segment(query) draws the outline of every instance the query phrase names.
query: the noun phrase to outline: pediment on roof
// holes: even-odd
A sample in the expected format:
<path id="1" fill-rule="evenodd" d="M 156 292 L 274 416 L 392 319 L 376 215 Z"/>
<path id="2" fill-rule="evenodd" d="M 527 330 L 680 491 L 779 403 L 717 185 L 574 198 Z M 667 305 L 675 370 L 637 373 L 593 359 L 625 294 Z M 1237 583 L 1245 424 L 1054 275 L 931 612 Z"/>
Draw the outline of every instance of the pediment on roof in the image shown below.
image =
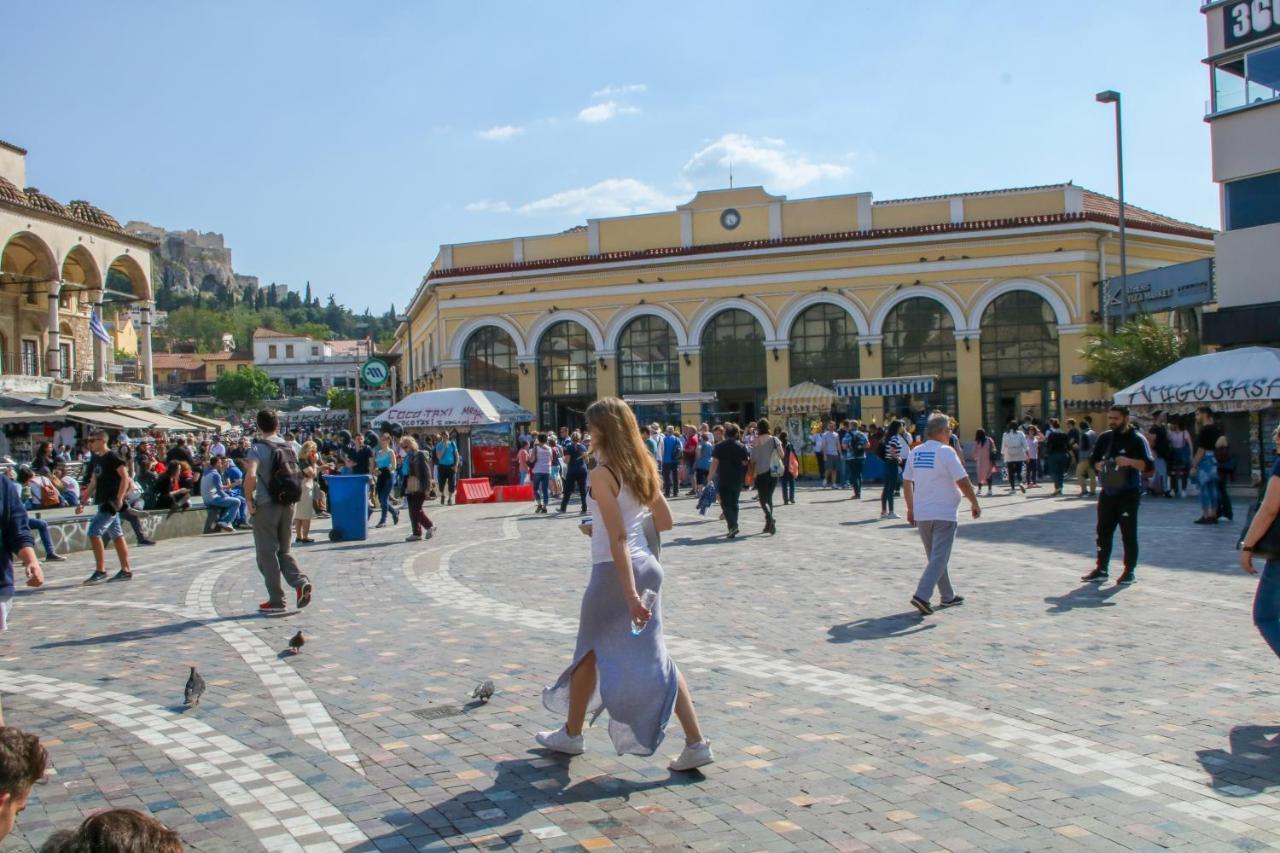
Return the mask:
<path id="1" fill-rule="evenodd" d="M 679 206 L 677 210 L 718 210 L 731 207 L 739 208 L 786 201 L 786 196 L 768 194 L 761 186 L 748 187 L 699 191 L 690 202 Z"/>

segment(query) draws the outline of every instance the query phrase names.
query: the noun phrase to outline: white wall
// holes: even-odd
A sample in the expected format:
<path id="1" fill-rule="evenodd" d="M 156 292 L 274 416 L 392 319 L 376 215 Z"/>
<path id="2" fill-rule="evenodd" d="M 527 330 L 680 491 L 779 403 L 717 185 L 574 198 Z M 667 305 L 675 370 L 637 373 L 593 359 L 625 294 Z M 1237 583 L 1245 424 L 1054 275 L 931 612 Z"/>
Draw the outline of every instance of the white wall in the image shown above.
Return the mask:
<path id="1" fill-rule="evenodd" d="M 1222 182 L 1280 170 L 1280 146 L 1276 145 L 1280 137 L 1280 103 L 1273 103 L 1215 119 L 1210 123 L 1213 155 L 1213 181 Z"/>
<path id="2" fill-rule="evenodd" d="M 1219 233 L 1215 240 L 1215 271 L 1217 286 L 1217 303 L 1224 308 L 1280 301 L 1280 223 Z"/>

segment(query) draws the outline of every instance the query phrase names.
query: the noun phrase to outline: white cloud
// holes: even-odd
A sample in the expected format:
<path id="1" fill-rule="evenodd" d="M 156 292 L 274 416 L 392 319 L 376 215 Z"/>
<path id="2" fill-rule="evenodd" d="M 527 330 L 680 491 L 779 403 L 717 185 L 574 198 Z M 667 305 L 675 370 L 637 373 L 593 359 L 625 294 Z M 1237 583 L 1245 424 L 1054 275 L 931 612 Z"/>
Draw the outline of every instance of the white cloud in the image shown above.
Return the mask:
<path id="1" fill-rule="evenodd" d="M 565 190 L 517 206 L 504 201 L 478 201 L 466 205 L 467 211 L 500 213 L 515 212 L 528 216 L 553 215 L 568 215 L 584 218 L 615 216 L 652 212 L 671 208 L 685 199 L 669 195 L 647 184 L 632 178 L 613 178 L 604 180 L 590 186 Z"/>
<path id="2" fill-rule="evenodd" d="M 465 205 L 465 209 L 470 212 L 507 213 L 511 211 L 511 205 L 504 201 L 500 201 L 480 200 L 482 201 L 472 202 Z"/>
<path id="3" fill-rule="evenodd" d="M 603 88 L 592 93 L 592 99 L 611 98 L 633 94 L 641 94 L 647 92 L 647 86 L 642 83 L 632 83 L 634 84 L 614 85 L 608 85 Z"/>
<path id="4" fill-rule="evenodd" d="M 590 123 L 598 123 L 607 121 L 619 115 L 638 113 L 639 108 L 621 104 L 613 100 L 609 100 L 586 107 L 579 111 L 578 116 L 579 120 Z"/>
<path id="5" fill-rule="evenodd" d="M 794 190 L 820 180 L 847 176 L 851 171 L 849 167 L 838 163 L 812 162 L 807 156 L 788 147 L 784 140 L 770 137 L 753 138 L 744 134 L 726 133 L 694 154 L 684 166 L 684 174 L 689 177 L 713 171 L 723 180 L 731 163 L 736 174 L 759 172 L 768 189 L 782 191 Z"/>
<path id="6" fill-rule="evenodd" d="M 484 130 L 478 131 L 476 134 L 480 139 L 488 141 L 506 141 L 525 132 L 523 127 L 508 125 L 500 125 Z"/>

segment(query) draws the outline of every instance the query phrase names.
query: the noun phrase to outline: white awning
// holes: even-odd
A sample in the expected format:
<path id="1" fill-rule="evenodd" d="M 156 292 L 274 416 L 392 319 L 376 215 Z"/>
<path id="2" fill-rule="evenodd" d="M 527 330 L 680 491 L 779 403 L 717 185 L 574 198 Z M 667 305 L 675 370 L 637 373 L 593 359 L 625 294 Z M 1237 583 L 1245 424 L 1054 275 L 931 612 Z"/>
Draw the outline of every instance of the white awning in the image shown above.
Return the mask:
<path id="1" fill-rule="evenodd" d="M 837 380 L 832 384 L 837 395 L 844 397 L 885 396 L 893 396 L 930 393 L 934 390 L 937 376 L 922 376 L 897 377 L 885 378 Z"/>
<path id="2" fill-rule="evenodd" d="M 137 417 L 127 416 L 116 412 L 105 410 L 92 411 L 82 410 L 67 413 L 66 419 L 92 425 L 118 429 L 134 429 L 149 430 L 155 421 L 142 419 L 154 413 L 140 411 Z"/>
<path id="3" fill-rule="evenodd" d="M 1280 348 L 1258 347 L 1242 347 L 1183 359 L 1116 393 L 1114 401 L 1140 411 L 1191 412 L 1203 404 L 1219 411 L 1256 411 L 1280 404 Z"/>

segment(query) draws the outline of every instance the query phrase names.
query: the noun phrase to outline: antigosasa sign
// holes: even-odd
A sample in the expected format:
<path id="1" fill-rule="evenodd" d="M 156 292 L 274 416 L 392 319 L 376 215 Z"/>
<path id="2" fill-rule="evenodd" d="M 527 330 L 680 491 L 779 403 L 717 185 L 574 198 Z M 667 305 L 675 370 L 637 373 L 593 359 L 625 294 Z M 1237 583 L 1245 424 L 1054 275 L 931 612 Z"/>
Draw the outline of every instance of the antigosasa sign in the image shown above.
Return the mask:
<path id="1" fill-rule="evenodd" d="M 1191 382 L 1144 385 L 1132 393 L 1132 402 L 1141 405 L 1167 405 L 1191 403 L 1209 405 L 1220 403 L 1274 399 L 1280 395 L 1280 377 L 1245 379 L 1228 379 L 1215 383 L 1200 381 Z"/>
<path id="2" fill-rule="evenodd" d="M 1224 45 L 1228 48 L 1239 46 L 1280 32 L 1280 18 L 1277 14 L 1279 0 L 1241 0 L 1228 4 L 1224 9 L 1223 23 L 1224 33 Z"/>

